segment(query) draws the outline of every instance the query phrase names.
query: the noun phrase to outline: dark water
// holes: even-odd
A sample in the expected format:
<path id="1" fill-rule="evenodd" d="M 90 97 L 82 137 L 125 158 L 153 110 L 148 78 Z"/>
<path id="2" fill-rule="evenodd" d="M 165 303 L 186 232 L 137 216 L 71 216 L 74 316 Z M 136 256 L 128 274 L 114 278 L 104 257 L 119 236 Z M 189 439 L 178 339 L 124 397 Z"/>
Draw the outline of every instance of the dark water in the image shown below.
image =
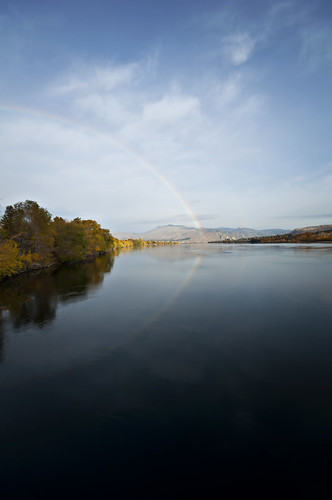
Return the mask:
<path id="1" fill-rule="evenodd" d="M 0 285 L 1 320 L 0 326 L 0 498 L 81 498 L 86 493 L 92 498 L 303 498 L 332 499 L 332 245 L 292 246 L 283 245 L 191 246 L 163 247 L 99 258 L 95 261 L 22 276 Z"/>

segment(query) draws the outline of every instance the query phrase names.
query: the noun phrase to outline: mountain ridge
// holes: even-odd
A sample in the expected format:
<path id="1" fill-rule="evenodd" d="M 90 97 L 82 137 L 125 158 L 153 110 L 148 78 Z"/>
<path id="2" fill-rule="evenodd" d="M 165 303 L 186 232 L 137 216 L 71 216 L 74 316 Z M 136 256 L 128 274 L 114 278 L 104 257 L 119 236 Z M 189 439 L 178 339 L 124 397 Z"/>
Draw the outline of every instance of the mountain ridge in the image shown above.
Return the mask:
<path id="1" fill-rule="evenodd" d="M 221 241 L 226 240 L 236 240 L 243 238 L 258 236 L 270 236 L 278 234 L 284 234 L 289 232 L 289 230 L 281 229 L 263 229 L 259 230 L 251 228 L 227 228 L 223 227 L 215 228 L 198 228 L 181 225 L 168 224 L 166 225 L 158 226 L 155 228 L 142 233 L 117 232 L 113 233 L 115 237 L 122 239 L 141 238 L 144 240 L 175 241 L 191 243 L 205 243 L 212 240 L 217 240 Z"/>
<path id="2" fill-rule="evenodd" d="M 310 232 L 332 231 L 332 225 L 327 224 L 314 226 L 307 226 L 290 230 L 278 228 L 258 229 L 242 227 L 232 228 L 227 227 L 209 228 L 198 228 L 182 225 L 168 224 L 159 226 L 145 232 L 137 233 L 115 232 L 114 237 L 121 239 L 136 239 L 141 238 L 144 240 L 172 241 L 188 243 L 206 243 L 210 241 L 229 241 L 257 237 L 273 236 L 289 234 L 298 234 Z"/>

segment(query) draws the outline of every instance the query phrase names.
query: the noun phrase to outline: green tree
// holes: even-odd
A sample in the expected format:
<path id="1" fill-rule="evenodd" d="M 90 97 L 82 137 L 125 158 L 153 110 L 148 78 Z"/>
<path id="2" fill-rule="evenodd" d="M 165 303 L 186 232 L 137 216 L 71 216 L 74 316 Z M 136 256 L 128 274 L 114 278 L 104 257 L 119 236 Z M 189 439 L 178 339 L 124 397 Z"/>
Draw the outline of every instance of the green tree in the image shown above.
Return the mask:
<path id="1" fill-rule="evenodd" d="M 57 259 L 61 262 L 71 262 L 81 260 L 86 257 L 88 246 L 88 242 L 85 230 L 80 221 L 76 219 L 70 222 L 66 221 L 60 217 L 55 217 L 53 222 L 54 240 L 54 252 Z"/>

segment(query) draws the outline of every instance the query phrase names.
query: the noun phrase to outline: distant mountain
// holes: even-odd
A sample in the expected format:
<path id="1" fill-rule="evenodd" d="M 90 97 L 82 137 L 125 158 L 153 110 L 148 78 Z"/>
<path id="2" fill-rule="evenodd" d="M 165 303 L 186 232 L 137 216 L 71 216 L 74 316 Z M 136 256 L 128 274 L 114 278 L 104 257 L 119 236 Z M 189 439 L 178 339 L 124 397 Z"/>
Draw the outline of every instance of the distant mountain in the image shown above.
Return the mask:
<path id="1" fill-rule="evenodd" d="M 123 232 L 120 231 L 116 232 L 112 232 L 112 235 L 116 238 L 121 240 L 134 239 L 138 239 L 145 233 L 139 233 Z"/>
<path id="2" fill-rule="evenodd" d="M 143 233 L 123 233 L 119 232 L 114 234 L 114 236 L 120 239 L 141 238 L 145 240 L 172 241 L 177 241 L 187 243 L 206 243 L 210 241 L 237 240 L 242 238 L 246 238 L 258 236 L 267 236 L 287 233 L 289 230 L 279 229 L 270 229 L 258 230 L 250 228 L 226 228 L 222 227 L 218 228 L 204 228 L 198 229 L 194 227 L 189 227 L 181 225 L 170 225 L 159 226 L 153 229 Z"/>

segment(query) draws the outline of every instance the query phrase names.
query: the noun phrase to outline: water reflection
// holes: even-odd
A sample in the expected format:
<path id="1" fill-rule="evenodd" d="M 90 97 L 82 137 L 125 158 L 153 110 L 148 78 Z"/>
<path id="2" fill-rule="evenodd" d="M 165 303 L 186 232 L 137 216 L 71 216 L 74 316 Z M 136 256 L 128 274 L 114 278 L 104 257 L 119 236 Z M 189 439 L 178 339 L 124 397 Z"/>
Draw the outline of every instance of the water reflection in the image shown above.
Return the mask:
<path id="1" fill-rule="evenodd" d="M 285 490 L 292 498 L 328 498 L 331 491 L 330 464 L 332 408 L 331 397 L 332 251 L 320 248 L 251 246 L 206 246 L 204 252 L 196 245 L 121 253 L 113 270 L 111 280 L 103 280 L 113 263 L 106 259 L 43 273 L 32 283 L 22 275 L 24 306 L 14 301 L 3 308 L 3 327 L 10 318 L 20 324 L 27 320 L 26 334 L 14 335 L 6 328 L 6 356 L 0 368 L 0 423 L 2 488 L 20 498 L 53 492 L 57 499 L 66 491 L 68 497 L 77 498 L 87 493 L 94 498 L 123 497 L 170 499 L 176 491 L 181 498 L 214 498 L 216 490 L 228 498 L 247 498 L 249 490 L 262 492 L 254 498 L 285 498 Z M 57 306 L 57 316 L 45 335 L 32 335 L 54 318 Z M 17 286 L 14 280 L 6 285 L 11 292 Z M 11 295 L 1 292 L 7 301 Z"/>
<path id="2" fill-rule="evenodd" d="M 56 269 L 43 270 L 37 273 L 29 273 L 7 281 L 1 284 L 0 291 L 0 312 L 1 316 L 0 329 L 0 350 L 3 345 L 3 330 L 4 322 L 9 321 L 15 329 L 32 324 L 41 328 L 55 319 L 58 304 L 79 300 L 91 293 L 103 283 L 105 273 L 110 273 L 114 264 L 114 255 L 105 255 L 83 263 L 78 263 L 62 266 Z"/>
<path id="3" fill-rule="evenodd" d="M 3 320 L 4 322 L 1 312 L 0 315 L 0 363 L 3 357 L 4 347 L 4 337 Z"/>

